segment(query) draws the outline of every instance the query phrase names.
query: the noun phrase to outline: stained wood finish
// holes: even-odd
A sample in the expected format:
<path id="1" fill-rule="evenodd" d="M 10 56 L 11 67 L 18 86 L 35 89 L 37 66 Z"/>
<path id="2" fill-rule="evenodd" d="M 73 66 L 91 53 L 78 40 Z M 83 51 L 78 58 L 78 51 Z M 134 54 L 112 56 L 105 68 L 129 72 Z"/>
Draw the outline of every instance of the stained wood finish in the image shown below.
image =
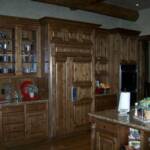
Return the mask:
<path id="1" fill-rule="evenodd" d="M 87 114 L 91 111 L 91 107 L 93 96 L 93 68 L 92 43 L 94 38 L 93 35 L 93 25 L 89 24 L 83 24 L 75 22 L 70 22 L 63 20 L 59 20 L 46 18 L 41 20 L 42 28 L 45 32 L 43 36 L 46 40 L 48 39 L 47 43 L 42 43 L 46 50 L 50 50 L 49 59 L 50 64 L 49 65 L 51 69 L 50 72 L 50 104 L 49 106 L 50 114 L 49 118 L 50 122 L 50 136 L 55 137 L 67 135 L 76 132 L 83 130 L 87 130 L 89 126 L 88 116 Z M 72 99 L 71 90 L 74 85 L 77 89 L 77 101 L 73 102 Z"/>
<path id="2" fill-rule="evenodd" d="M 109 136 L 111 135 L 97 133 L 96 137 L 97 139 L 96 143 L 97 141 L 96 146 L 96 150 L 109 150 L 107 149 L 112 150 L 116 150 L 117 148 L 117 142 L 116 137 Z"/>
<path id="3" fill-rule="evenodd" d="M 118 100 L 117 99 L 117 95 L 115 94 L 111 95 L 96 95 L 95 100 L 95 111 L 100 111 L 110 109 L 115 109 L 117 106 Z"/>
<path id="4" fill-rule="evenodd" d="M 26 104 L 14 105 L 2 106 L 2 111 L 1 109 L 2 117 L 2 129 L 1 127 L 2 133 L 1 140 L 7 145 L 16 145 L 26 143 L 33 141 L 39 140 L 45 138 L 47 138 L 48 132 L 48 111 L 47 104 L 46 102 L 42 102 L 40 103 Z"/>
<path id="5" fill-rule="evenodd" d="M 110 35 L 109 31 L 105 30 L 98 30 L 96 35 L 95 44 L 95 80 L 99 80 L 102 83 L 106 83 L 110 84 L 111 80 L 112 80 L 111 78 L 111 74 L 112 74 L 110 58 L 111 58 L 110 53 L 111 49 L 110 46 L 109 33 Z"/>
<path id="6" fill-rule="evenodd" d="M 58 5 L 68 7 L 72 9 L 79 9 L 87 11 L 91 11 L 93 12 L 102 14 L 114 17 L 130 20 L 135 21 L 139 16 L 139 15 L 138 11 L 126 8 L 121 7 L 114 5 L 103 2 L 102 1 L 104 0 L 89 0 L 85 2 L 86 1 L 73 1 L 63 0 L 59 1 L 55 0 L 35 0 L 33 1 L 43 2 L 45 3 Z"/>
<path id="7" fill-rule="evenodd" d="M 92 142 L 91 149 L 94 150 L 105 150 L 109 149 L 112 150 L 116 150 L 120 149 L 120 146 L 123 145 L 127 144 L 128 130 L 127 128 L 121 127 L 116 124 L 101 120 L 95 120 L 93 117 L 92 121 L 93 123 L 92 127 L 93 125 L 91 136 L 91 144 Z M 120 136 L 123 135 L 125 136 Z"/>
<path id="8" fill-rule="evenodd" d="M 117 93 L 119 90 L 119 66 L 121 63 L 126 64 L 124 63 L 131 64 L 137 64 L 139 63 L 138 58 L 138 33 L 140 32 L 134 32 L 127 30 L 127 33 L 129 32 L 129 34 L 123 34 L 126 31 L 123 29 L 118 30 L 110 35 L 110 49 L 111 47 L 110 56 L 110 65 L 111 71 L 113 74 L 111 72 L 112 87 L 114 93 Z M 121 30 L 122 32 L 119 31 Z"/>
<path id="9" fill-rule="evenodd" d="M 7 29 L 11 29 L 13 31 L 12 35 L 13 39 L 11 39 L 12 41 L 12 48 L 11 50 L 13 51 L 15 58 L 14 67 L 15 65 L 15 73 L 8 74 L 0 74 L 1 78 L 7 78 L 14 75 L 19 77 L 20 76 L 26 76 L 24 75 L 22 69 L 23 71 L 22 62 L 23 64 L 22 58 L 21 56 L 23 55 L 22 48 L 22 31 L 25 30 L 28 32 L 29 31 L 34 31 L 36 32 L 36 36 L 35 40 L 36 44 L 37 64 L 37 73 L 35 76 L 41 77 L 41 47 L 40 40 L 41 42 L 40 35 L 40 25 L 38 21 L 39 20 L 36 20 L 14 17 L 0 16 L 0 28 L 7 30 Z M 8 56 L 8 53 L 7 54 Z"/>

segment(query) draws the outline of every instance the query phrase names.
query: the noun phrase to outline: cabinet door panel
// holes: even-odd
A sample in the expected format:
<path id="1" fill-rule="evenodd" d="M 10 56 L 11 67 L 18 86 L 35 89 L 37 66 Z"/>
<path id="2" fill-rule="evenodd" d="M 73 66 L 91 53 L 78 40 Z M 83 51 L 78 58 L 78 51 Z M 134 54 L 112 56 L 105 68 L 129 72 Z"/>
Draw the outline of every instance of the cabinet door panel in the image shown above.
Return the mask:
<path id="1" fill-rule="evenodd" d="M 90 112 L 91 108 L 91 103 L 86 103 L 88 104 L 83 104 L 75 105 L 74 108 L 74 123 L 75 127 L 84 126 L 82 125 L 87 125 L 89 122 L 89 118 L 88 113 Z"/>
<path id="2" fill-rule="evenodd" d="M 46 136 L 47 134 L 47 118 L 46 120 L 47 113 L 45 113 L 41 112 L 43 113 L 32 114 L 28 114 L 27 116 L 27 120 L 26 124 L 27 122 L 26 136 L 30 138 L 33 137 Z"/>
<path id="3" fill-rule="evenodd" d="M 73 67 L 73 73 L 74 71 L 73 77 L 73 81 L 76 82 L 87 81 L 91 81 L 91 70 L 92 72 L 91 67 L 91 63 L 89 62 L 74 62 Z"/>
<path id="4" fill-rule="evenodd" d="M 117 142 L 116 137 L 114 137 L 110 135 L 108 135 L 104 133 L 100 134 L 102 133 L 97 132 L 96 135 L 96 150 L 116 150 L 117 148 Z"/>
<path id="5" fill-rule="evenodd" d="M 69 58 L 64 59 L 62 58 L 58 59 L 57 58 L 56 65 L 56 70 L 55 68 L 56 77 L 55 81 L 56 85 L 56 91 L 55 108 L 55 134 L 58 135 L 63 135 L 68 133 L 72 131 L 72 121 L 71 117 L 73 110 L 72 104 L 69 94 L 70 96 L 71 91 L 69 83 L 71 79 L 71 73 L 70 66 L 71 62 L 70 62 Z"/>

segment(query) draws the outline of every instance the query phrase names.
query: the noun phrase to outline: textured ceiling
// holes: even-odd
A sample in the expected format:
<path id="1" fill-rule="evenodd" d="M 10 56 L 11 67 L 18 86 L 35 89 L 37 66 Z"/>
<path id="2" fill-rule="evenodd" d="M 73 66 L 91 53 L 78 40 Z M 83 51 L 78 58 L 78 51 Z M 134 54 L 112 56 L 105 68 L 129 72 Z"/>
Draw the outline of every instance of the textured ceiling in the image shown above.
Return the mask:
<path id="1" fill-rule="evenodd" d="M 134 9 L 135 10 L 139 10 L 143 9 L 150 8 L 150 0 L 105 0 L 106 3 L 108 3 L 123 7 L 128 8 Z M 136 2 L 140 3 L 139 4 L 139 7 L 136 7 Z"/>

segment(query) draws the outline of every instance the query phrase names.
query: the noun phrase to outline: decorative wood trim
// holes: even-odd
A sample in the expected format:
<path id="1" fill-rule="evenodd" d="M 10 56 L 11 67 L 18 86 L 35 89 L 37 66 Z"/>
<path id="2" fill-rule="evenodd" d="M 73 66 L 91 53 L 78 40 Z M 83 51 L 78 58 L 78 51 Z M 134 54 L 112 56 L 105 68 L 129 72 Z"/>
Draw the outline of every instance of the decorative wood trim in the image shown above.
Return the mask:
<path id="1" fill-rule="evenodd" d="M 58 54 L 57 52 L 55 56 L 58 57 L 82 57 L 80 56 L 85 57 L 89 57 L 92 55 L 88 53 L 74 52 L 59 52 Z"/>
<path id="2" fill-rule="evenodd" d="M 86 98 L 78 100 L 73 103 L 75 105 L 85 105 L 93 103 L 92 102 L 92 98 Z"/>
<path id="3" fill-rule="evenodd" d="M 74 85 L 72 86 L 83 87 L 91 87 L 92 86 L 92 82 L 90 80 L 89 82 L 85 81 L 86 82 L 75 82 L 71 83 Z"/>
<path id="4" fill-rule="evenodd" d="M 81 57 L 75 57 L 74 59 L 73 57 L 73 62 L 78 62 L 82 63 L 83 61 L 83 63 L 87 62 L 91 62 L 92 61 L 92 57 L 83 57 L 85 58 Z"/>

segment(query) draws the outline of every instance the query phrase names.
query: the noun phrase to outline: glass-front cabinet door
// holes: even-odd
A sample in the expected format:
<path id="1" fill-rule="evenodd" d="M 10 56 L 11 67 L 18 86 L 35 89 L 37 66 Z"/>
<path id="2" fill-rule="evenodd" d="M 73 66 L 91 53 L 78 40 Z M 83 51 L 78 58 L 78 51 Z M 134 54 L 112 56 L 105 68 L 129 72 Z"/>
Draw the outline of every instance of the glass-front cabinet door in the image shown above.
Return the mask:
<path id="1" fill-rule="evenodd" d="M 15 52 L 16 54 L 15 45 L 15 38 L 14 29 L 4 28 L 0 28 L 0 76 L 2 76 L 11 75 L 15 73 Z"/>
<path id="2" fill-rule="evenodd" d="M 37 46 L 36 31 L 32 30 L 22 30 L 21 33 L 21 55 L 22 69 L 22 73 L 25 74 L 32 74 L 37 73 Z"/>

